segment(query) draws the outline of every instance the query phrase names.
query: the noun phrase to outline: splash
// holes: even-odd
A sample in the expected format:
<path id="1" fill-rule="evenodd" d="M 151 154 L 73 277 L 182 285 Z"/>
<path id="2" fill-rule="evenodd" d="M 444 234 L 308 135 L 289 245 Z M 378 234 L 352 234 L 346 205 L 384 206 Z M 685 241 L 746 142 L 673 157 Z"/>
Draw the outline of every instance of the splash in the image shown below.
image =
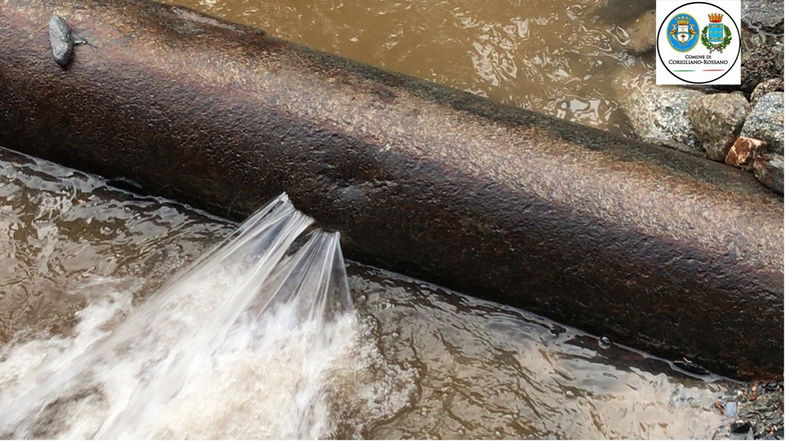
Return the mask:
<path id="1" fill-rule="evenodd" d="M 314 229 L 313 220 L 296 210 L 283 194 L 243 223 L 236 233 L 139 306 L 132 306 L 131 297 L 114 291 L 80 311 L 74 337 L 32 341 L 6 349 L 0 364 L 0 436 L 19 438 L 315 438 L 331 434 L 327 387 L 332 366 L 351 348 L 358 334 L 337 234 Z"/>

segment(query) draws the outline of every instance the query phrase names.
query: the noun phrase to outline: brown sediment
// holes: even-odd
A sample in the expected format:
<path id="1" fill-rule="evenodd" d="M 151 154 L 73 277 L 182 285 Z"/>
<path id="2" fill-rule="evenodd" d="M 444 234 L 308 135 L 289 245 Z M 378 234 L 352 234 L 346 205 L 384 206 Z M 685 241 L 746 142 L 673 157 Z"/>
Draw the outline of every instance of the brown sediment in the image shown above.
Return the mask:
<path id="1" fill-rule="evenodd" d="M 477 296 L 513 304 L 662 355 L 683 356 L 712 369 L 741 378 L 781 377 L 783 344 L 782 201 L 740 170 L 512 107 L 500 105 L 474 95 L 363 65 L 272 38 L 257 30 L 220 21 L 183 8 L 141 1 L 71 0 L 0 0 L 0 144 L 98 173 L 135 179 L 151 191 L 172 196 L 239 219 L 284 190 L 298 207 L 328 227 L 340 230 L 349 256 L 447 285 Z M 62 16 L 89 45 L 77 47 L 67 71 L 55 64 L 46 32 L 36 32 L 54 13 Z"/>

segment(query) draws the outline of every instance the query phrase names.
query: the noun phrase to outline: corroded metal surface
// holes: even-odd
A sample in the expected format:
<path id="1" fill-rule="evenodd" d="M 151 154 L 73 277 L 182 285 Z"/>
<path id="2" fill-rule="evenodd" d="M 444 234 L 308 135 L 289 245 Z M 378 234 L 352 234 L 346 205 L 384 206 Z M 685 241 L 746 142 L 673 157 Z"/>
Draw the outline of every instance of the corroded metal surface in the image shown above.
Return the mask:
<path id="1" fill-rule="evenodd" d="M 263 32 L 209 18 L 186 9 L 139 1 L 77 0 L 0 0 L 0 144 L 109 176 L 128 176 L 152 191 L 176 197 L 239 219 L 283 190 L 299 207 L 328 227 L 339 229 L 350 256 L 447 285 L 473 295 L 516 305 L 659 354 L 685 357 L 718 371 L 744 377 L 781 377 L 783 344 L 782 201 L 748 175 L 736 169 L 526 111 L 499 105 L 473 95 L 348 61 L 266 36 Z M 55 64 L 44 27 L 52 14 L 59 14 L 92 45 L 77 47 L 67 71 Z"/>

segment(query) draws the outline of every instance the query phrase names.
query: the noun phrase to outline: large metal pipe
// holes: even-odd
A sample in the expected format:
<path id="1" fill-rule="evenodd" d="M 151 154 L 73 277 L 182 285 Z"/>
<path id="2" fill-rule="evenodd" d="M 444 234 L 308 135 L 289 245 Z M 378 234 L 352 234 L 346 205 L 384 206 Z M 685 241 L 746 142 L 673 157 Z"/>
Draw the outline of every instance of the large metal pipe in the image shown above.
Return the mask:
<path id="1" fill-rule="evenodd" d="M 745 378 L 782 376 L 783 340 L 783 202 L 745 174 L 732 168 L 520 109 L 500 105 L 477 96 L 353 62 L 270 37 L 259 31 L 210 18 L 186 9 L 135 0 L 0 0 L 0 144 L 105 175 L 131 177 L 152 191 L 180 198 L 225 215 L 241 217 L 284 190 L 299 208 L 341 232 L 349 256 L 434 281 L 474 295 L 516 305 L 659 354 L 687 358 L 718 371 Z M 46 26 L 52 14 L 60 14 L 88 44 L 75 47 L 73 60 L 64 69 L 54 61 Z"/>

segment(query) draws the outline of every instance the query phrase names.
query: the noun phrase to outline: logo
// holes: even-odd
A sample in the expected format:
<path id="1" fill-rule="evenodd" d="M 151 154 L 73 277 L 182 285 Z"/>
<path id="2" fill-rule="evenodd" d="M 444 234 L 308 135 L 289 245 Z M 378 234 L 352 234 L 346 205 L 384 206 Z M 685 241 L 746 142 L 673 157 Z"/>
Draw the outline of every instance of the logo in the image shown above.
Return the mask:
<path id="1" fill-rule="evenodd" d="M 670 21 L 669 25 L 668 40 L 672 47 L 678 51 L 683 52 L 687 52 L 694 48 L 698 41 L 697 36 L 698 25 L 695 19 L 691 16 L 687 14 L 676 14 Z"/>
<path id="2" fill-rule="evenodd" d="M 691 1 L 685 0 L 657 0 L 656 5 L 657 28 L 656 39 L 656 84 L 691 84 L 695 85 L 712 84 L 739 85 L 741 81 L 740 69 L 741 39 L 739 24 L 741 8 L 740 0 Z"/>
<path id="3" fill-rule="evenodd" d="M 707 26 L 703 28 L 701 35 L 701 43 L 711 52 L 722 52 L 731 42 L 733 37 L 730 28 L 722 23 L 723 14 L 713 13 L 715 14 L 707 14 L 710 22 Z"/>

